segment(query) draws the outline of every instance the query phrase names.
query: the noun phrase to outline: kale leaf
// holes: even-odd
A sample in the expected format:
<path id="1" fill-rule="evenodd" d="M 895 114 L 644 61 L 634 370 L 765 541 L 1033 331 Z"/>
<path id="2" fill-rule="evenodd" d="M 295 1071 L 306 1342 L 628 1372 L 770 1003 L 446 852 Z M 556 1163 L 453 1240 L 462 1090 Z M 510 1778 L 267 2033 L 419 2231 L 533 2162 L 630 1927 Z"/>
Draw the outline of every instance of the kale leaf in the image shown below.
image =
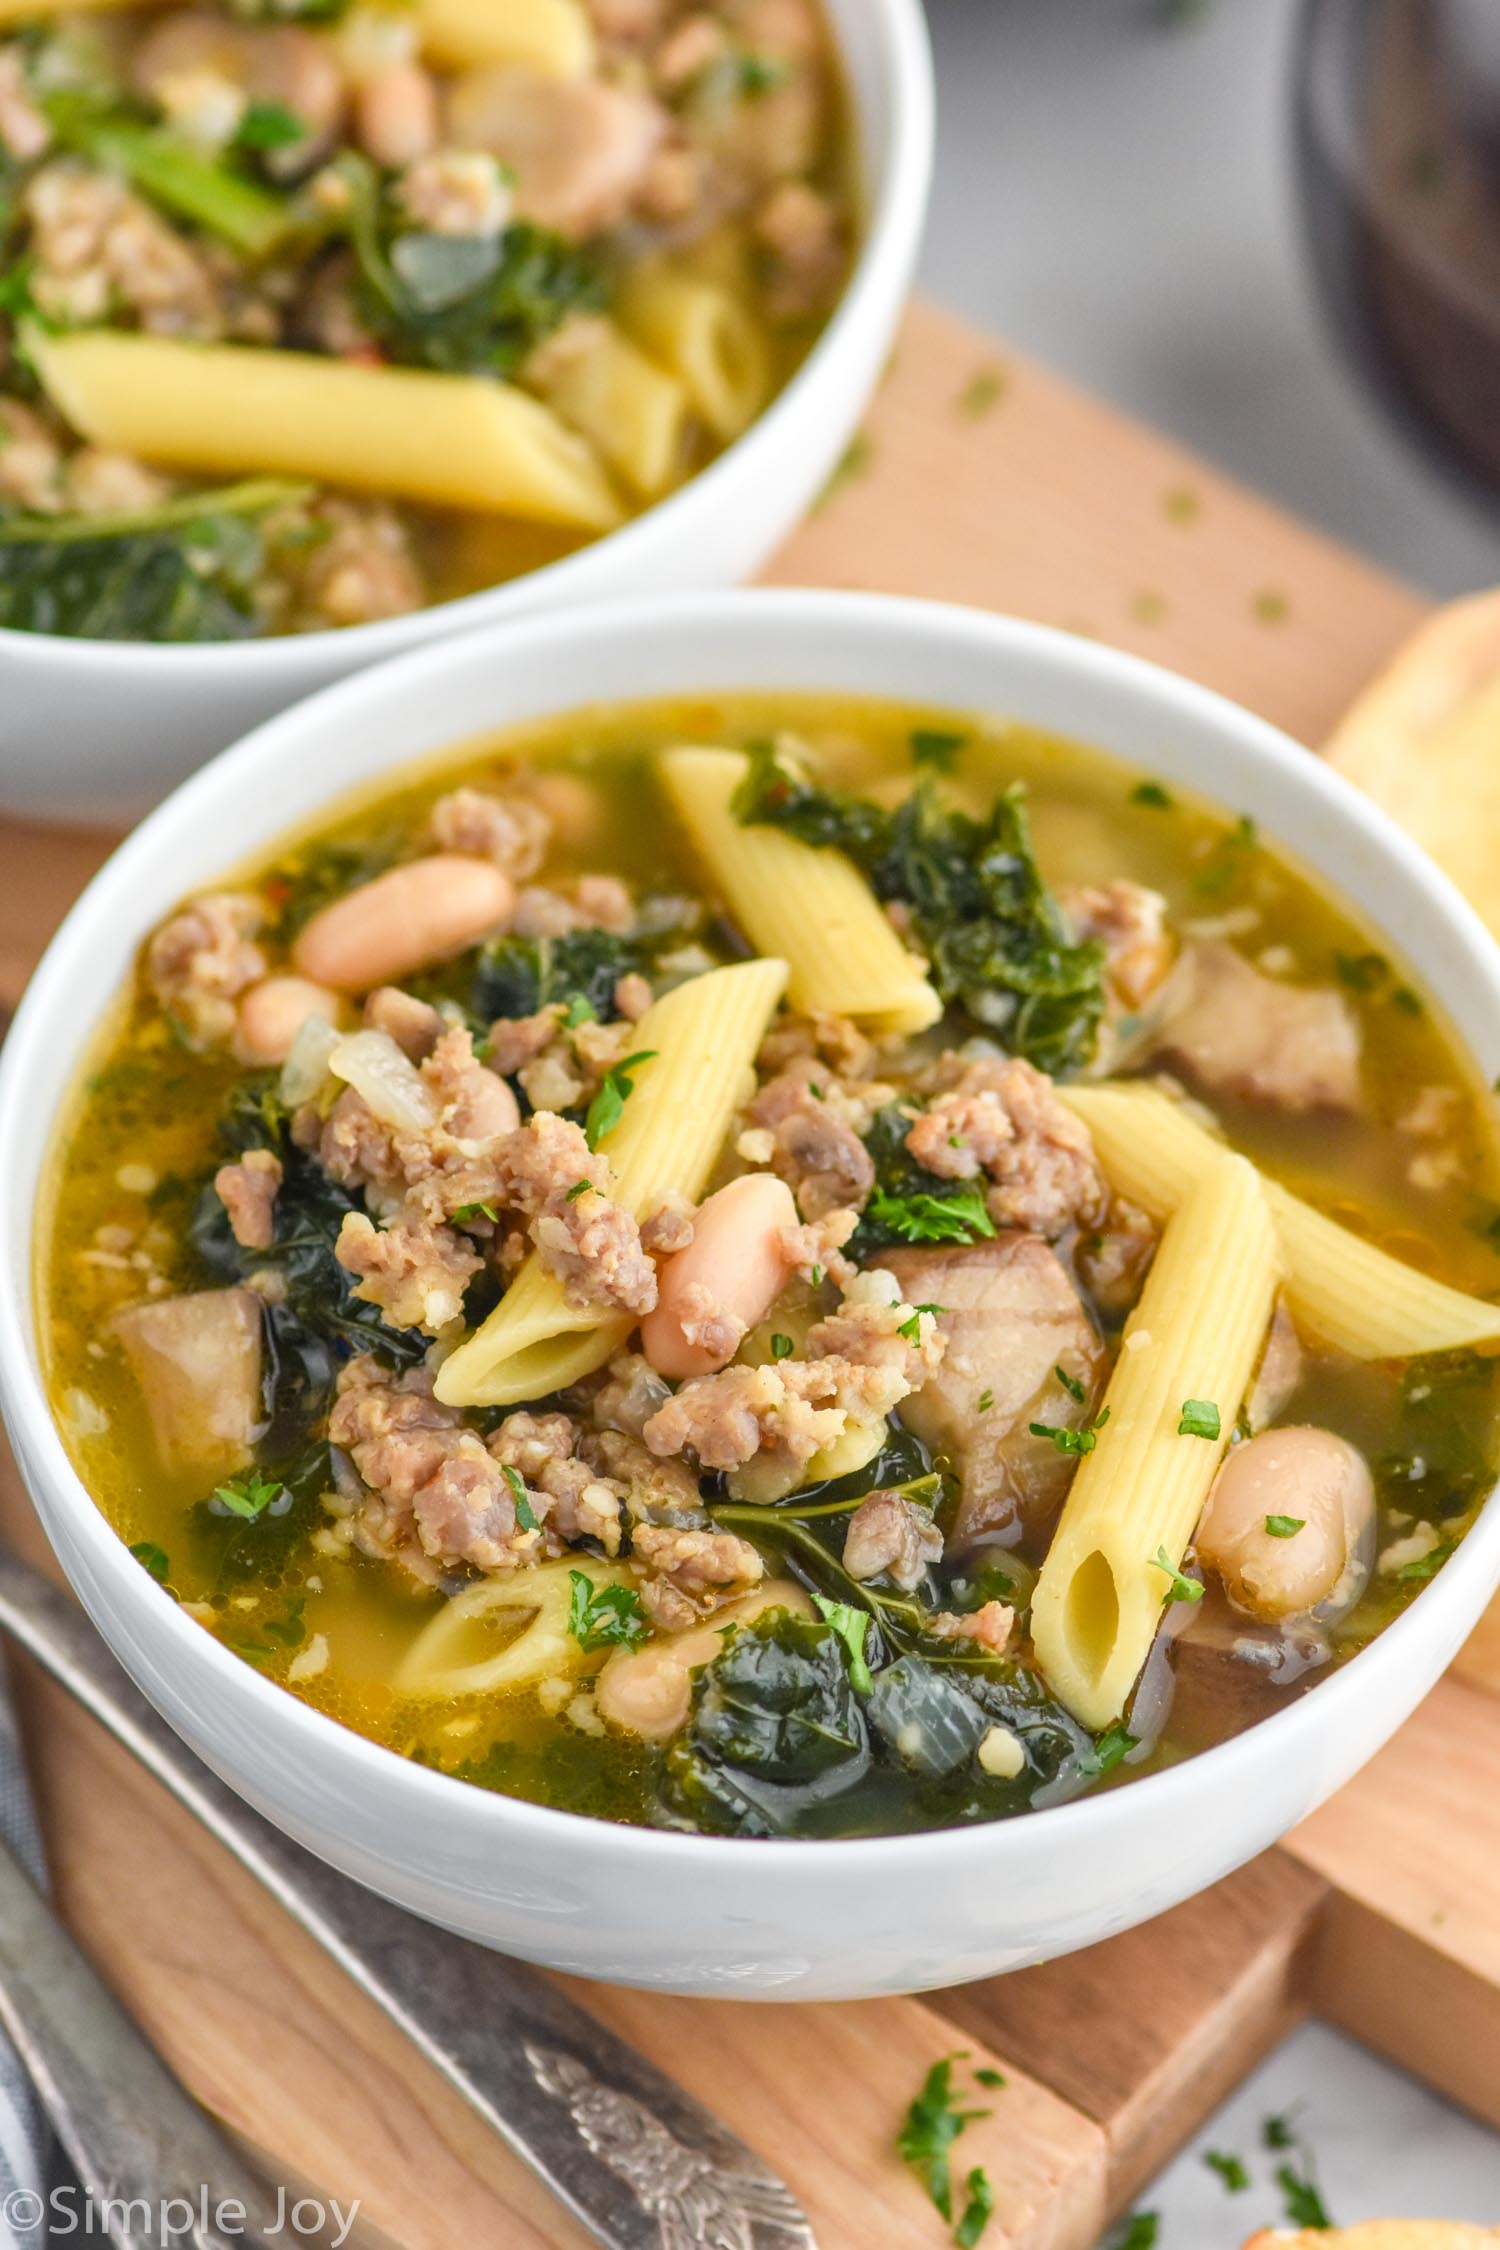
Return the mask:
<path id="1" fill-rule="evenodd" d="M 255 603 L 267 556 L 262 520 L 273 510 L 297 501 L 303 489 L 269 479 L 187 496 L 130 515 L 48 517 L 0 512 L 0 625 L 10 629 L 125 642 L 204 643 L 251 638 L 262 630 Z"/>
<path id="2" fill-rule="evenodd" d="M 1056 1077 L 1078 1070 L 1094 1052 L 1104 1002 L 1104 952 L 1096 942 L 1074 943 L 1034 858 L 1022 785 L 1002 790 L 983 820 L 942 805 L 929 778 L 892 811 L 855 796 L 809 783 L 780 762 L 773 745 L 755 744 L 733 807 L 741 822 L 777 825 L 810 845 L 840 848 L 866 872 L 878 897 L 909 908 L 936 987 L 945 1002 L 958 1004 L 1011 1051 Z"/>
<path id="3" fill-rule="evenodd" d="M 869 1768 L 870 1748 L 861 1707 L 852 1687 L 844 1642 L 829 1625 L 777 1611 L 738 1631 L 695 1681 L 692 1717 L 667 1754 L 664 1785 L 667 1811 L 685 1825 L 715 1832 L 762 1836 L 792 1832 L 806 1807 L 855 1784 Z"/>
<path id="4" fill-rule="evenodd" d="M 497 1018 L 528 1017 L 542 1008 L 581 999 L 601 1022 L 618 1016 L 613 990 L 624 974 L 649 972 L 658 941 L 620 936 L 599 928 L 584 928 L 557 938 L 503 938 L 486 947 L 480 957 L 470 1005 L 475 1018 L 486 1025 Z"/>
<path id="5" fill-rule="evenodd" d="M 388 1327 L 375 1306 L 353 1296 L 354 1279 L 337 1261 L 333 1251 L 345 1214 L 362 1207 L 291 1140 L 288 1114 L 276 1094 L 273 1079 L 245 1081 L 231 1096 L 220 1134 L 231 1158 L 262 1148 L 276 1155 L 284 1168 L 274 1210 L 274 1242 L 265 1250 L 246 1249 L 236 1241 L 211 1176 L 201 1184 L 190 1226 L 190 1240 L 207 1271 L 216 1281 L 239 1283 L 261 1269 L 279 1273 L 287 1291 L 283 1302 L 265 1305 L 263 1320 L 267 1429 L 258 1452 L 261 1462 L 272 1466 L 303 1448 L 329 1405 L 339 1365 L 352 1352 L 368 1352 L 388 1365 L 407 1366 L 422 1360 L 428 1341 L 421 1333 Z"/>
<path id="6" fill-rule="evenodd" d="M 602 274 L 593 260 L 555 235 L 526 221 L 515 221 L 498 236 L 445 236 L 402 225 L 382 192 L 377 174 L 365 160 L 346 153 L 337 163 L 350 195 L 349 233 L 359 271 L 361 315 L 395 361 L 447 372 L 508 375 L 574 311 L 598 309 L 606 301 Z"/>
<path id="7" fill-rule="evenodd" d="M 994 1237 L 996 1230 L 986 1210 L 981 1184 L 946 1179 L 922 1166 L 908 1151 L 905 1140 L 915 1119 L 895 1103 L 876 1113 L 863 1139 L 875 1166 L 876 1186 L 863 1212 L 849 1253 L 861 1262 L 876 1250 L 894 1243 L 968 1243 Z"/>

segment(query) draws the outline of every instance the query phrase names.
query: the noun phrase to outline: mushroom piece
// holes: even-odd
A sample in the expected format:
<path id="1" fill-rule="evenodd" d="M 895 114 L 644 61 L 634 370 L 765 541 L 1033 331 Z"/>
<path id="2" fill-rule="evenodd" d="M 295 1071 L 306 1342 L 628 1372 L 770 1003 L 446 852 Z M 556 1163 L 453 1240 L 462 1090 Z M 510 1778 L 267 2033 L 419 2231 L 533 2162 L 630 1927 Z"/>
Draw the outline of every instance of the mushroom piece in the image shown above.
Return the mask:
<path id="1" fill-rule="evenodd" d="M 170 1471 L 227 1473 L 245 1464 L 262 1421 L 262 1305 L 249 1289 L 231 1288 L 166 1298 L 124 1310 L 112 1323 L 139 1385 L 163 1466 Z"/>

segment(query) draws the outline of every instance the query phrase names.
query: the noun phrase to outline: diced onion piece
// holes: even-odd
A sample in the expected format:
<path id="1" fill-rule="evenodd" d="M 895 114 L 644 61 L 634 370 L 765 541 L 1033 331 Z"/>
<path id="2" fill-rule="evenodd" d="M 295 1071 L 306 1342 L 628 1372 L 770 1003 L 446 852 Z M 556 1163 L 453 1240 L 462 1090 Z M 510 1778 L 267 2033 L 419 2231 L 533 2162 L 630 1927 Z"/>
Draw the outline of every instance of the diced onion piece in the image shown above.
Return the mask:
<path id="1" fill-rule="evenodd" d="M 991 1718 L 947 1671 L 906 1657 L 879 1672 L 868 1705 L 869 1719 L 901 1763 L 921 1775 L 933 1778 L 948 1774 L 971 1757 L 993 1724 Z"/>
<path id="2" fill-rule="evenodd" d="M 432 1097 L 414 1065 L 386 1032 L 365 1029 L 339 1040 L 329 1055 L 328 1066 L 333 1075 L 357 1090 L 376 1119 L 396 1130 L 425 1132 L 437 1122 L 437 1110 Z"/>
<path id="3" fill-rule="evenodd" d="M 296 1108 L 318 1097 L 330 1073 L 330 1059 L 341 1042 L 341 1034 L 325 1017 L 313 1014 L 306 1017 L 296 1033 L 282 1069 L 278 1090 L 280 1099 L 289 1108 Z"/>

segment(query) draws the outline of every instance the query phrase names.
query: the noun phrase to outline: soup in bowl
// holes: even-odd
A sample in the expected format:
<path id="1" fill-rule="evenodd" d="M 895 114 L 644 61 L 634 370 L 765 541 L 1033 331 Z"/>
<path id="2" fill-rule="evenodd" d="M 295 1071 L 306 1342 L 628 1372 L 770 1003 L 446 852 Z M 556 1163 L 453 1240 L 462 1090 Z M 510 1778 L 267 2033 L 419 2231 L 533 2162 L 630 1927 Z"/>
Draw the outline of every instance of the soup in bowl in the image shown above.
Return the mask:
<path id="1" fill-rule="evenodd" d="M 925 46 L 912 0 L 853 10 L 821 0 L 529 0 L 525 7 L 342 0 L 267 9 L 104 0 L 83 14 L 12 0 L 0 8 L 0 275 L 0 633 L 11 673 L 50 679 L 49 739 L 72 734 L 68 702 L 111 677 L 169 695 L 200 756 L 279 700 L 458 618 L 453 604 L 528 600 L 743 575 L 787 527 L 833 465 L 886 352 L 920 226 L 931 120 Z M 142 773 L 120 740 L 78 744 L 96 816 L 187 770 L 179 750 L 142 729 Z M 703 474 L 749 439 L 762 456 L 746 492 L 719 492 L 717 536 L 682 518 Z M 68 809 L 68 778 L 22 770 L 8 783 L 17 809 Z M 620 580 L 595 552 L 650 515 Z"/>
<path id="2" fill-rule="evenodd" d="M 1497 1426 L 1493 1104 L 1459 1011 L 1491 1006 L 1492 952 L 1437 877 L 1343 787 L 1252 721 L 1143 667 L 1032 629 L 879 602 L 799 596 L 700 606 L 687 661 L 679 621 L 644 609 L 571 629 L 603 702 L 559 709 L 570 650 L 557 625 L 346 690 L 254 738 L 146 826 L 74 914 L 13 1031 L 0 1114 L 34 1225 L 35 1335 L 10 1401 L 21 1456 L 75 1579 L 135 1672 L 222 1771 L 328 1856 L 453 1926 L 567 1966 L 666 1984 L 847 1992 L 943 1981 L 1084 1941 L 1167 1904 L 1268 1841 L 1381 1739 L 1441 1662 L 1490 1587 Z M 87 1054 L 48 1066 L 47 1131 L 34 1124 L 42 1014 L 80 971 L 91 980 Z M 900 1933 L 903 1885 L 944 1881 L 944 1929 Z M 190 836 L 202 878 L 146 901 L 147 871 L 182 867 Z M 347 793 L 309 784 L 315 742 Z"/>

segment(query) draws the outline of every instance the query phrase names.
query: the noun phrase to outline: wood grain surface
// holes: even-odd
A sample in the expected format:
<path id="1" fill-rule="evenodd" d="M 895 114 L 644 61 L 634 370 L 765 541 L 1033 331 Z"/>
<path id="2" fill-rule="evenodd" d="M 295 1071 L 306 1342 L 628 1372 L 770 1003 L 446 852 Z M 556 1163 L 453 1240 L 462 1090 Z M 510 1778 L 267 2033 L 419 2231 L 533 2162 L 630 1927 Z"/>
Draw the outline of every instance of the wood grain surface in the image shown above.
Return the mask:
<path id="1" fill-rule="evenodd" d="M 1008 2080 L 959 2153 L 989 2170 L 1000 2200 L 986 2250 L 1090 2250 L 1103 2225 L 1298 2015 L 1315 2006 L 1500 2124 L 1500 1619 L 1489 1620 L 1448 1679 L 1386 1752 L 1282 1848 L 1156 1924 L 1077 1957 L 928 1999 L 788 2009 L 684 2002 L 599 1987 L 575 1987 L 582 2002 L 673 2072 L 780 2166 L 808 2206 L 824 2250 L 935 2250 L 946 2232 L 893 2151 L 897 2122 L 931 2061 L 961 2045 Z M 1231 695 L 1313 744 L 1424 612 L 1419 597 L 1182 452 L 949 317 L 917 306 L 866 426 L 828 497 L 768 573 L 777 582 L 863 587 L 1008 610 L 1135 649 Z M 438 2250 L 457 2244 L 560 2250 L 585 2238 L 238 1867 L 54 1690 L 22 1668 L 21 1700 L 60 1904 L 103 1970 L 188 2084 L 284 2175 L 361 2204 L 359 2240 Z M 0 824 L 0 1006 L 14 1002 L 37 954 L 110 839 Z M 33 1554 L 41 1540 L 9 1461 L 0 1464 L 0 1526 Z"/>

